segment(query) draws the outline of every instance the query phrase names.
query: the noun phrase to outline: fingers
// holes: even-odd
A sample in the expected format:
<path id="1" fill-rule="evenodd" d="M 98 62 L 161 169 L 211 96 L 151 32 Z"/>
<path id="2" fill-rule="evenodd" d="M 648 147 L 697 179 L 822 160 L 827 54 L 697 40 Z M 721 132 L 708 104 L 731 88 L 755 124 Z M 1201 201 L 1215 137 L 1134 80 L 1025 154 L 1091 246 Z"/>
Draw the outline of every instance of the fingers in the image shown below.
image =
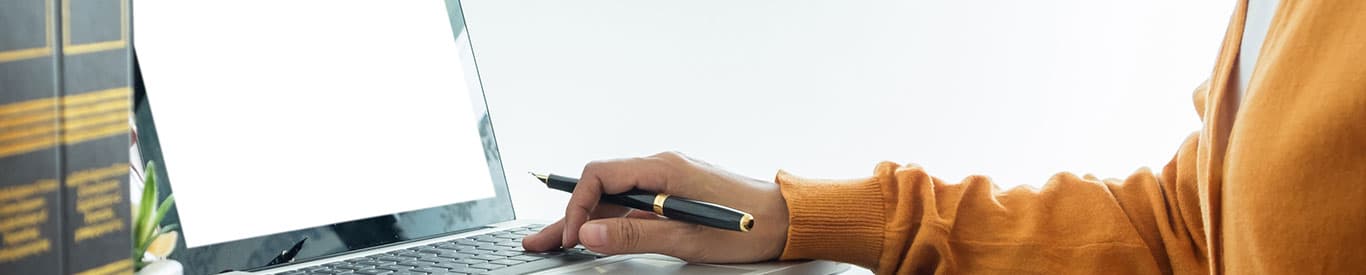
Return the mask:
<path id="1" fill-rule="evenodd" d="M 560 219 L 560 220 L 547 226 L 537 233 L 524 237 L 522 241 L 523 248 L 528 251 L 546 251 L 555 249 L 559 247 L 561 243 L 561 239 L 564 226 L 564 219 Z"/>
<path id="2" fill-rule="evenodd" d="M 590 221 L 584 225 L 579 233 L 581 242 L 586 248 L 595 252 L 606 254 L 659 253 L 676 257 L 689 261 L 706 261 L 704 253 L 706 248 L 720 245 L 712 242 L 719 242 L 719 238 L 702 238 L 701 234 L 708 234 L 703 230 L 712 230 L 696 225 L 662 219 L 608 218 Z"/>
<path id="3" fill-rule="evenodd" d="M 589 215 L 598 204 L 603 193 L 614 194 L 638 188 L 644 190 L 668 193 L 667 184 L 669 176 L 677 169 L 678 163 L 665 162 L 662 158 L 651 157 L 592 162 L 586 165 L 566 208 L 565 215 L 566 226 L 562 236 L 562 247 L 568 248 L 577 245 L 579 235 L 577 231 L 582 224 L 588 221 Z"/>
<path id="4" fill-rule="evenodd" d="M 530 251 L 543 251 L 552 250 L 558 248 L 562 245 L 562 235 L 564 231 L 565 219 L 562 219 L 543 228 L 537 233 L 526 236 L 522 241 L 524 249 Z M 635 212 L 641 212 L 620 206 L 607 204 L 604 204 L 596 207 L 590 217 L 594 218 L 631 216 L 637 216 Z"/>
<path id="5" fill-rule="evenodd" d="M 581 225 L 588 220 L 588 213 L 592 212 L 598 204 L 602 193 L 601 188 L 601 184 L 596 177 L 588 175 L 586 172 L 584 177 L 581 177 L 567 205 L 564 220 L 566 224 L 565 230 L 562 232 L 561 245 L 564 249 L 574 247 L 577 243 L 578 230 Z"/>

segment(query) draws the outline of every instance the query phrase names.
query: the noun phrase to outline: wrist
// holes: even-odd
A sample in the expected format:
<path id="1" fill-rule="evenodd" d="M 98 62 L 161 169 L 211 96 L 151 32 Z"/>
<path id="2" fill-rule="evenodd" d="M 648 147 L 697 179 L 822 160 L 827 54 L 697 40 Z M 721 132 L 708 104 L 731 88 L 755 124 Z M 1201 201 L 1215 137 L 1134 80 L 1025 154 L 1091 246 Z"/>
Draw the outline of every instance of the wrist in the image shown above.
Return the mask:
<path id="1" fill-rule="evenodd" d="M 868 179 L 837 181 L 805 179 L 780 171 L 776 179 L 781 191 L 788 216 L 786 237 L 780 259 L 784 260 L 801 259 L 823 259 L 851 263 L 862 266 L 875 266 L 880 255 L 885 231 L 885 220 L 881 186 L 875 179 Z"/>

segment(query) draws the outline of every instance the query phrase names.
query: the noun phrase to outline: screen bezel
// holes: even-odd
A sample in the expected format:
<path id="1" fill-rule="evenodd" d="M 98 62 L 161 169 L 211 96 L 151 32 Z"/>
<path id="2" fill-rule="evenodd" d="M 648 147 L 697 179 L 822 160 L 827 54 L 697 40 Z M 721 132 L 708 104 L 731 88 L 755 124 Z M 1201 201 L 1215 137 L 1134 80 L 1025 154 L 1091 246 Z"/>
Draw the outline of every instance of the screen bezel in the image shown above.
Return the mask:
<path id="1" fill-rule="evenodd" d="M 257 270 L 275 266 L 267 265 L 283 251 L 303 240 L 308 239 L 295 258 L 295 262 L 343 254 L 350 252 L 478 229 L 491 224 L 515 219 L 501 159 L 476 62 L 472 62 L 477 89 L 470 89 L 470 97 L 495 192 L 495 197 L 411 211 L 373 217 L 187 249 L 184 242 L 178 242 L 176 250 L 169 257 L 184 263 L 185 274 L 212 274 L 230 270 Z M 172 179 L 166 171 L 175 170 L 175 164 L 163 161 L 150 100 L 146 95 L 140 68 L 136 59 L 136 43 L 134 43 L 134 113 L 138 136 L 137 142 L 143 160 L 155 161 L 160 168 L 156 172 L 158 189 L 167 191 L 159 195 L 162 199 L 173 192 Z M 474 51 L 472 41 L 458 0 L 445 0 L 453 32 L 451 39 L 456 39 L 462 30 L 466 32 L 471 55 Z M 180 223 L 178 209 L 171 208 L 162 224 Z M 225 173 L 250 173 L 249 164 Z M 291 215 L 287 208 L 275 213 L 262 213 L 262 215 Z"/>

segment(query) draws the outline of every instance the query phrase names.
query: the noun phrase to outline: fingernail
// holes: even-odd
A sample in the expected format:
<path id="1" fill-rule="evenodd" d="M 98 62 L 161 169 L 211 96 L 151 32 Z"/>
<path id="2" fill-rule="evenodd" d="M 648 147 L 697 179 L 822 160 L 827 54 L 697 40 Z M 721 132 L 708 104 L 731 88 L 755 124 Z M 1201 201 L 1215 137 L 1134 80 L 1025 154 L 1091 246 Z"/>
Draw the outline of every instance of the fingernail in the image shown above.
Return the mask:
<path id="1" fill-rule="evenodd" d="M 593 247 L 601 247 L 607 244 L 607 230 L 605 225 L 593 223 L 587 223 L 581 229 L 580 238 L 582 243 L 586 246 Z"/>

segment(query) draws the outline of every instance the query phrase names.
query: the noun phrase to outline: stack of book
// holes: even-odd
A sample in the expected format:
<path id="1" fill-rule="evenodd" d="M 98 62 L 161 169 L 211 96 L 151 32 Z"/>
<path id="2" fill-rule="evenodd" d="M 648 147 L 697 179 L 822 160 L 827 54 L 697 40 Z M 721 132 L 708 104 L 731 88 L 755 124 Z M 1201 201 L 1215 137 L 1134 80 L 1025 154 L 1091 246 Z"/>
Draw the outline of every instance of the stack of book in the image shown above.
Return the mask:
<path id="1" fill-rule="evenodd" d="M 129 198 L 129 119 L 131 68 L 130 0 L 2 0 L 0 4 L 0 74 L 0 269 L 5 274 L 131 274 L 133 270 Z"/>

